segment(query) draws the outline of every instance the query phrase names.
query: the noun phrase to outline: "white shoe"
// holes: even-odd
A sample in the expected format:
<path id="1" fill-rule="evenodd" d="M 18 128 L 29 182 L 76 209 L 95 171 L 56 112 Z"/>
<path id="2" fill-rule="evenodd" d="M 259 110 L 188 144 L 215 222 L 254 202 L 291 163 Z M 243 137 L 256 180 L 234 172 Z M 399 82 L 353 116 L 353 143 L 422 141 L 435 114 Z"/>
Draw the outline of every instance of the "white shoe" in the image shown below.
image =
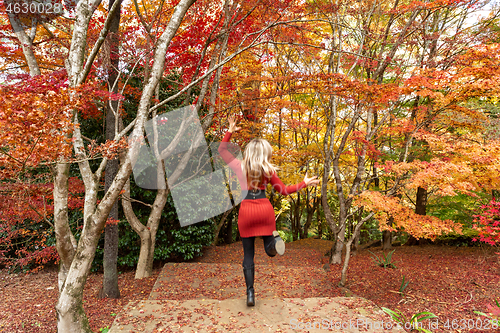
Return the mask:
<path id="1" fill-rule="evenodd" d="M 275 247 L 277 254 L 282 255 L 284 254 L 285 250 L 285 244 L 284 242 L 277 231 L 273 231 L 273 236 L 275 239 Z"/>

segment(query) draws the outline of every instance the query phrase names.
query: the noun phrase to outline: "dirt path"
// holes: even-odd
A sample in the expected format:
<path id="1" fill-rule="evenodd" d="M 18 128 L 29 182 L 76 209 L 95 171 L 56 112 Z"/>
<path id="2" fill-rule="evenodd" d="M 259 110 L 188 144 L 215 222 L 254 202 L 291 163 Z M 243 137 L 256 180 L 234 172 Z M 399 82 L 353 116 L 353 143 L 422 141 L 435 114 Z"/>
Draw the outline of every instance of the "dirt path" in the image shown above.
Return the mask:
<path id="1" fill-rule="evenodd" d="M 237 244 L 227 247 L 210 249 L 211 253 L 205 255 L 199 262 L 174 264 L 170 263 L 165 265 L 152 290 L 148 300 L 131 302 L 125 308 L 117 317 L 110 331 L 114 333 L 119 332 L 293 332 L 297 331 L 370 332 L 397 332 L 395 325 L 373 302 L 357 297 L 343 297 L 342 290 L 333 285 L 329 275 L 323 268 L 318 251 L 311 249 L 307 250 L 290 247 L 283 257 L 269 258 L 257 247 L 262 245 L 257 241 L 255 282 L 256 296 L 256 307 L 247 307 L 245 303 L 245 289 L 241 265 L 242 252 Z"/>

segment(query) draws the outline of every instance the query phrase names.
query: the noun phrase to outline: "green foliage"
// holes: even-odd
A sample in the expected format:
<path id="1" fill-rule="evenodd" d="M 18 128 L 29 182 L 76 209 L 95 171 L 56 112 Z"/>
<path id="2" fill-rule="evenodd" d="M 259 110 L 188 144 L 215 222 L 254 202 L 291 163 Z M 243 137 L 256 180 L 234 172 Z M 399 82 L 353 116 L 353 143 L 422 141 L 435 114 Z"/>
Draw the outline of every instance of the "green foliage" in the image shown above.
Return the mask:
<path id="1" fill-rule="evenodd" d="M 360 233 L 360 242 L 361 244 L 370 242 L 370 241 L 383 238 L 382 237 L 382 233 L 379 229 L 379 225 L 378 220 L 372 218 L 367 221 L 364 224 L 361 228 Z"/>
<path id="2" fill-rule="evenodd" d="M 427 207 L 428 215 L 434 216 L 444 220 L 448 219 L 453 221 L 462 225 L 463 235 L 452 233 L 438 236 L 434 243 L 450 246 L 463 246 L 468 247 L 481 245 L 472 240 L 478 236 L 478 231 L 473 229 L 473 217 L 477 212 L 483 202 L 489 198 L 488 193 L 476 193 L 479 197 L 473 197 L 469 195 L 459 194 L 457 196 L 437 197 L 429 197 L 429 201 Z"/>
<path id="3" fill-rule="evenodd" d="M 478 193 L 479 198 L 475 198 L 469 195 L 461 194 L 454 196 L 439 197 L 431 196 L 430 195 L 427 207 L 427 215 L 438 217 L 438 218 L 444 220 L 448 219 L 461 224 L 465 228 L 472 227 L 473 221 L 473 216 L 484 200 L 484 194 Z"/>
<path id="4" fill-rule="evenodd" d="M 398 310 L 394 311 L 384 307 L 381 309 L 388 314 L 394 320 L 399 324 L 406 329 L 410 329 L 420 331 L 418 332 L 432 333 L 430 330 L 423 328 L 421 322 L 428 319 L 437 318 L 437 316 L 430 312 L 423 312 L 417 313 L 411 316 L 409 320 Z"/>
<path id="5" fill-rule="evenodd" d="M 407 287 L 409 285 L 409 281 L 406 281 L 405 283 L 405 276 L 403 275 L 401 284 L 399 288 L 399 293 L 400 291 L 401 296 L 404 296 L 404 291 Z"/>
<path id="6" fill-rule="evenodd" d="M 373 252 L 369 251 L 371 253 L 372 257 L 372 258 L 377 265 L 385 268 L 389 267 L 390 268 L 396 268 L 396 267 L 392 262 L 392 255 L 395 251 L 396 250 L 391 250 L 386 256 L 383 252 L 382 255 L 382 257 L 380 257 L 374 254 Z"/>
<path id="7" fill-rule="evenodd" d="M 287 243 L 292 242 L 293 236 L 291 232 L 290 231 L 278 230 L 278 232 L 280 236 L 286 244 Z"/>
<path id="8" fill-rule="evenodd" d="M 467 247 L 476 246 L 480 246 L 481 244 L 472 240 L 478 237 L 478 231 L 474 229 L 470 228 L 465 228 L 462 235 L 453 233 L 447 234 L 437 237 L 435 242 L 443 245 L 450 246 L 460 246 Z"/>

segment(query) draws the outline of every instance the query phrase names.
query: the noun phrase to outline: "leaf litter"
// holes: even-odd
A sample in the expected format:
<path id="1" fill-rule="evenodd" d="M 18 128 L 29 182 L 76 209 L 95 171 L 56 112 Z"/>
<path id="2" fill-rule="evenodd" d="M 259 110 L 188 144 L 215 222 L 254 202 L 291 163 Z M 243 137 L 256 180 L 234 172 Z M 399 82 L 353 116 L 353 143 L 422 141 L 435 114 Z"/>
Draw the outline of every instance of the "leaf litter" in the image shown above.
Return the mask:
<path id="1" fill-rule="evenodd" d="M 500 268 L 499 259 L 492 247 L 451 247 L 432 245 L 409 247 L 397 247 L 393 257 L 396 269 L 383 268 L 375 265 L 369 252 L 363 249 L 350 259 L 347 288 L 339 288 L 341 266 L 328 264 L 328 258 L 324 255 L 332 247 L 332 242 L 310 238 L 287 244 L 285 256 L 269 258 L 265 255 L 262 242 L 256 241 L 256 293 L 261 296 L 302 298 L 315 297 L 358 296 L 373 301 L 377 306 L 400 310 L 407 318 L 421 311 L 430 311 L 438 316 L 439 328 L 432 332 L 480 332 L 479 327 L 453 329 L 443 327 L 447 323 L 481 319 L 474 311 L 488 312 L 500 296 Z M 156 268 L 152 277 L 135 281 L 133 270 L 119 275 L 120 299 L 99 299 L 97 295 L 102 283 L 102 273 L 90 273 L 84 293 L 84 307 L 94 331 L 111 326 L 117 314 L 131 301 L 136 301 L 138 305 L 156 292 L 173 300 L 201 299 L 222 299 L 243 297 L 235 293 L 244 285 L 241 269 L 243 254 L 241 242 L 230 245 L 205 248 L 203 256 L 196 259 L 190 265 L 170 263 L 175 269 L 170 271 L 175 274 L 175 284 L 163 285 L 157 290 L 152 289 L 161 272 L 161 268 Z M 0 270 L 0 288 L 4 301 L 0 303 L 0 332 L 56 332 L 57 272 L 54 267 L 32 274 L 9 274 L 4 270 Z M 189 325 L 189 320 L 201 319 L 200 312 L 186 310 L 177 321 L 183 325 Z M 399 291 L 403 275 L 409 283 L 402 294 Z M 227 327 L 237 327 L 238 318 L 233 317 Z M 217 264 L 218 270 L 208 268 L 207 264 Z M 269 268 L 279 266 L 281 270 L 279 274 Z M 375 254 L 382 254 L 381 250 L 372 250 Z M 235 263 L 239 267 L 235 272 Z M 324 271 L 326 265 L 330 270 Z M 270 290 L 263 290 L 264 286 Z"/>

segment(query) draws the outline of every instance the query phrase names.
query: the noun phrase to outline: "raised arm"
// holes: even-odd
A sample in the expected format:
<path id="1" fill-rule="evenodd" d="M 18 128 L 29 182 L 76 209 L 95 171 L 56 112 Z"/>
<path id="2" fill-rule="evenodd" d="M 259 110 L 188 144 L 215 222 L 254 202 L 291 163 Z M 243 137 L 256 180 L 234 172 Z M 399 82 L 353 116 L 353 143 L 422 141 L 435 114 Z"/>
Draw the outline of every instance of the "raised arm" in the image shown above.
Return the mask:
<path id="1" fill-rule="evenodd" d="M 232 135 L 232 132 L 227 131 L 222 141 L 219 146 L 218 151 L 221 156 L 226 163 L 231 167 L 231 163 L 235 164 L 237 160 L 238 161 L 235 156 L 231 154 L 228 149 L 230 139 Z"/>
<path id="2" fill-rule="evenodd" d="M 237 175 L 240 180 L 241 181 L 245 180 L 246 181 L 242 174 L 241 166 L 241 162 L 228 150 L 229 142 L 233 132 L 242 129 L 236 126 L 236 123 L 233 116 L 228 117 L 229 124 L 229 128 L 222 141 L 219 146 L 218 151 L 221 156 L 225 162 Z"/>

